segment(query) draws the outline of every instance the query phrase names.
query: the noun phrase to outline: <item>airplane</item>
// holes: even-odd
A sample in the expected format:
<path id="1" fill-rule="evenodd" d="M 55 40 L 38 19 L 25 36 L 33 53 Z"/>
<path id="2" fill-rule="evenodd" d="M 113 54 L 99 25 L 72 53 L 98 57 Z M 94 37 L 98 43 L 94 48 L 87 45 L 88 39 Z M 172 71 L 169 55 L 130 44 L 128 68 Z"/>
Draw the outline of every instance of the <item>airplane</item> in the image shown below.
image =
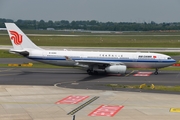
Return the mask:
<path id="1" fill-rule="evenodd" d="M 151 68 L 155 69 L 155 70 L 154 74 L 157 75 L 160 68 L 162 68 L 170 66 L 176 62 L 176 61 L 169 56 L 162 54 L 158 53 L 154 53 L 128 52 L 99 52 L 83 51 L 53 50 L 46 50 L 39 47 L 32 42 L 14 23 L 5 23 L 9 36 L 13 46 L 13 49 L 9 49 L 11 53 L 17 53 L 29 59 L 49 64 L 60 66 L 75 66 L 85 68 L 88 74 L 91 75 L 97 74 L 100 72 L 108 73 L 113 74 L 125 74 L 128 67 L 129 68 Z"/>

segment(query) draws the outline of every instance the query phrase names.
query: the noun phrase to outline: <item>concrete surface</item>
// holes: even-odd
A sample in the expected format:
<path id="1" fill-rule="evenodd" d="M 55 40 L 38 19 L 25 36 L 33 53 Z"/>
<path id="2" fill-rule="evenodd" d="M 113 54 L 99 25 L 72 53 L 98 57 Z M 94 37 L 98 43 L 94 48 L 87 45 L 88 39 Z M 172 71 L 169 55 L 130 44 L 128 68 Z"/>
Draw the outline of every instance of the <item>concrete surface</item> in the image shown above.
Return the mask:
<path id="1" fill-rule="evenodd" d="M 87 90 L 71 89 L 63 88 L 52 86 L 11 86 L 5 85 L 0 87 L 0 120 L 72 120 L 72 116 L 66 114 L 71 111 L 85 102 L 89 99 L 95 96 L 101 97 L 95 101 L 87 106 L 76 113 L 76 120 L 110 120 L 108 119 L 117 120 L 172 120 L 176 120 L 180 119 L 180 113 L 169 112 L 170 108 L 174 108 L 180 107 L 180 102 L 179 104 L 180 96 L 175 94 L 164 94 L 152 93 L 130 92 L 111 91 L 99 90 Z M 101 105 L 122 105 L 125 107 L 117 113 L 114 117 L 106 117 L 105 116 L 93 117 L 87 115 Z M 70 95 L 76 95 L 89 96 L 89 98 L 77 104 L 56 104 L 54 103 Z"/>

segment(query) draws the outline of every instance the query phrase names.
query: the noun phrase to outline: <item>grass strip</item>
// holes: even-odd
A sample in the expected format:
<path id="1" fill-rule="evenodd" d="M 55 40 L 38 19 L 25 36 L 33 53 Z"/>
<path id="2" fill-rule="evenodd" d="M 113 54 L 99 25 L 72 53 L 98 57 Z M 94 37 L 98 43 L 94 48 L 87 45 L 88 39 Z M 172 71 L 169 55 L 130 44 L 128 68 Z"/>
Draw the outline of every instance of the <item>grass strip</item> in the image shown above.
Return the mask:
<path id="1" fill-rule="evenodd" d="M 180 86 L 166 86 L 158 85 L 154 85 L 153 89 L 152 89 L 152 85 L 148 85 L 142 84 L 145 86 L 140 88 L 141 85 L 128 85 L 114 84 L 108 84 L 105 86 L 111 87 L 113 89 L 122 88 L 126 89 L 124 88 L 133 89 L 137 89 L 152 90 L 166 91 L 176 92 L 180 92 Z"/>
<path id="2" fill-rule="evenodd" d="M 0 58 L 21 58 L 23 57 L 17 54 L 8 53 L 10 52 L 7 50 L 0 50 Z"/>
<path id="3" fill-rule="evenodd" d="M 29 36 L 29 37 L 33 42 L 39 46 L 69 46 L 88 47 L 92 47 L 90 46 L 97 47 L 160 47 L 173 48 L 177 48 L 180 46 L 180 42 L 179 38 L 180 36 L 138 36 L 134 35 L 124 36 L 114 36 L 116 35 L 108 36 L 91 36 L 93 35 L 85 36 L 37 36 L 33 35 L 35 36 Z M 11 42 L 8 35 L 0 35 L 0 45 L 11 45 Z"/>
<path id="4" fill-rule="evenodd" d="M 16 67 L 17 66 L 12 67 L 14 66 L 8 66 L 8 64 L 0 64 L 0 67 L 3 68 L 74 68 L 76 67 L 72 67 L 58 66 L 48 64 L 40 63 L 36 62 L 38 63 L 33 63 L 33 65 L 29 67 L 27 66 L 20 66 L 20 65 Z"/>

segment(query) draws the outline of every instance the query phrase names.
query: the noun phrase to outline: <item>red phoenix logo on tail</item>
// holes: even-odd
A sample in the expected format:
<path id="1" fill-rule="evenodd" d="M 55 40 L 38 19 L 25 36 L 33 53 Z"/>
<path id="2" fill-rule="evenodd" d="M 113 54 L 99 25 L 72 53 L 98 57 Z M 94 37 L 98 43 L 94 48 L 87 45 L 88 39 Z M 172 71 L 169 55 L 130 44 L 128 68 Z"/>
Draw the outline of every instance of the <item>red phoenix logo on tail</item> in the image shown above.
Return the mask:
<path id="1" fill-rule="evenodd" d="M 13 40 L 14 40 L 14 44 L 19 45 L 22 43 L 22 35 L 17 33 L 16 31 L 10 31 L 11 36 L 12 35 L 10 39 Z"/>

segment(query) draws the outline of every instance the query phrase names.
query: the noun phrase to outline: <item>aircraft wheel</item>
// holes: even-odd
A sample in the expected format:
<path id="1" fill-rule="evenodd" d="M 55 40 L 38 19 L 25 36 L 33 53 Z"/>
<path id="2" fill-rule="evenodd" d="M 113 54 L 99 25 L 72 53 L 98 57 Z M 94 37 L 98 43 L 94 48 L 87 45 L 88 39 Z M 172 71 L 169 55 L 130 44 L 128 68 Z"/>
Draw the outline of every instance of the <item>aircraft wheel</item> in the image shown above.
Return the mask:
<path id="1" fill-rule="evenodd" d="M 98 75 L 98 72 L 96 71 L 93 72 L 95 73 L 93 74 Z"/>
<path id="2" fill-rule="evenodd" d="M 153 73 L 156 75 L 158 75 L 158 69 L 156 67 L 156 71 Z"/>
<path id="3" fill-rule="evenodd" d="M 92 70 L 88 69 L 87 72 L 90 76 L 91 75 L 93 74 Z"/>
<path id="4" fill-rule="evenodd" d="M 158 75 L 158 72 L 154 72 L 155 75 Z"/>

